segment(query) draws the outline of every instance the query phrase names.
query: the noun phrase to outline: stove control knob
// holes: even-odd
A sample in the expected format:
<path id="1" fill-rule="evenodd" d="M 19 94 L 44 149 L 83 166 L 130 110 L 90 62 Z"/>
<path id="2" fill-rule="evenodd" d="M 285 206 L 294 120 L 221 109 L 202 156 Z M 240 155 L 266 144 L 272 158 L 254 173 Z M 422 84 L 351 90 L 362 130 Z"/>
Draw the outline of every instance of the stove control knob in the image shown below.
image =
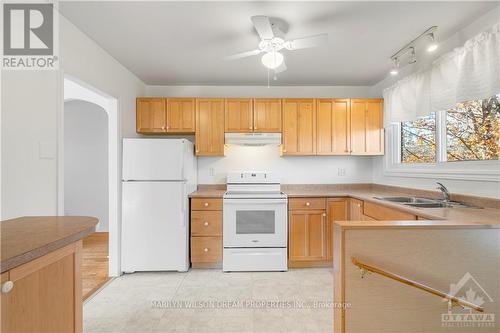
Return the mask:
<path id="1" fill-rule="evenodd" d="M 206 201 L 204 204 L 205 207 L 208 207 L 209 205 L 208 201 L 207 203 Z"/>
<path id="2" fill-rule="evenodd" d="M 204 248 L 204 252 L 208 252 L 208 248 Z"/>
<path id="3" fill-rule="evenodd" d="M 310 206 L 310 203 L 308 202 L 307 201 L 305 205 L 307 206 Z"/>
<path id="4" fill-rule="evenodd" d="M 209 224 L 206 220 L 204 223 L 204 226 L 208 226 Z"/>

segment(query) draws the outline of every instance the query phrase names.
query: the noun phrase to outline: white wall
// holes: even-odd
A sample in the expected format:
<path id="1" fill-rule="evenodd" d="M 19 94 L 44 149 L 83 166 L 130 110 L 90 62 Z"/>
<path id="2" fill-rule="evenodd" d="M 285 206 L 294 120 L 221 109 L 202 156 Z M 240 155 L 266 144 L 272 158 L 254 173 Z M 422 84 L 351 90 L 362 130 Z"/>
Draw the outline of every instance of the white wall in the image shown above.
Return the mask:
<path id="1" fill-rule="evenodd" d="M 500 7 L 497 7 L 479 18 L 463 29 L 459 31 L 450 38 L 444 41 L 440 41 L 439 48 L 431 57 L 429 54 L 423 54 L 418 57 L 418 62 L 414 65 L 408 65 L 400 70 L 400 75 L 393 77 L 389 76 L 372 87 L 370 95 L 375 96 L 382 96 L 383 90 L 402 78 L 417 71 L 425 69 L 430 66 L 435 59 L 441 55 L 463 45 L 465 41 L 500 22 Z M 441 181 L 448 187 L 451 192 L 500 198 L 500 183 L 496 182 L 473 181 L 431 178 L 400 177 L 388 176 L 384 175 L 384 157 L 373 157 L 373 182 L 383 184 L 402 186 L 425 189 L 435 189 L 435 181 Z"/>
<path id="2" fill-rule="evenodd" d="M 58 166 L 57 155 L 57 141 L 62 125 L 59 116 L 63 108 L 63 73 L 68 74 L 118 99 L 118 108 L 121 115 L 121 132 L 127 136 L 135 136 L 135 97 L 145 94 L 145 86 L 140 80 L 62 16 L 59 16 L 60 27 L 59 32 L 61 71 L 2 71 L 1 80 L 2 98 L 1 102 L 2 112 L 2 120 L 1 124 L 2 140 L 1 162 L 2 166 L 1 201 L 2 219 L 26 215 L 57 215 L 57 170 Z"/>
<path id="3" fill-rule="evenodd" d="M 108 115 L 104 109 L 92 103 L 77 100 L 64 102 L 64 209 L 65 215 L 96 216 L 99 220 L 97 231 L 108 231 L 109 204 L 108 167 Z"/>
<path id="4" fill-rule="evenodd" d="M 203 184 L 220 184 L 225 183 L 226 172 L 251 170 L 255 171 L 267 171 L 272 172 L 279 176 L 281 183 L 286 184 L 321 184 L 344 183 L 371 183 L 371 157 L 345 157 L 341 156 L 333 157 L 320 156 L 314 157 L 280 157 L 278 146 L 261 146 L 255 147 L 231 145 L 225 148 L 226 157 L 206 157 L 198 158 L 198 183 Z M 340 177 L 338 169 L 343 169 L 345 173 Z"/>

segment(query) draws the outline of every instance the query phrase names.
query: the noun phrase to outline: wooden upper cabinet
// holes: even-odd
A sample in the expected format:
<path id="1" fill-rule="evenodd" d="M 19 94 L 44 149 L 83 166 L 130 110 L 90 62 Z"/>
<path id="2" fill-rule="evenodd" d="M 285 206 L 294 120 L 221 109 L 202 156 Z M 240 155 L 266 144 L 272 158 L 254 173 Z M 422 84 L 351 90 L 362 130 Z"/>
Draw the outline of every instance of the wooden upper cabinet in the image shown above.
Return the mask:
<path id="1" fill-rule="evenodd" d="M 252 99 L 225 99 L 225 132 L 253 132 L 253 106 Z"/>
<path id="2" fill-rule="evenodd" d="M 316 154 L 316 116 L 314 99 L 283 99 L 283 155 L 312 155 Z"/>
<path id="3" fill-rule="evenodd" d="M 195 113 L 196 106 L 194 98 L 167 98 L 167 133 L 195 133 Z"/>
<path id="4" fill-rule="evenodd" d="M 317 132 L 317 155 L 350 155 L 350 99 L 318 99 L 316 108 Z"/>
<path id="5" fill-rule="evenodd" d="M 280 99 L 254 99 L 253 128 L 254 132 L 278 132 L 278 133 L 282 131 L 282 108 Z"/>
<path id="6" fill-rule="evenodd" d="M 145 134 L 166 133 L 167 119 L 165 98 L 136 98 L 136 131 L 139 133 Z"/>
<path id="7" fill-rule="evenodd" d="M 384 140 L 383 117 L 383 99 L 351 99 L 351 155 L 384 155 Z"/>
<path id="8" fill-rule="evenodd" d="M 224 156 L 224 99 L 197 99 L 196 116 L 196 156 Z"/>

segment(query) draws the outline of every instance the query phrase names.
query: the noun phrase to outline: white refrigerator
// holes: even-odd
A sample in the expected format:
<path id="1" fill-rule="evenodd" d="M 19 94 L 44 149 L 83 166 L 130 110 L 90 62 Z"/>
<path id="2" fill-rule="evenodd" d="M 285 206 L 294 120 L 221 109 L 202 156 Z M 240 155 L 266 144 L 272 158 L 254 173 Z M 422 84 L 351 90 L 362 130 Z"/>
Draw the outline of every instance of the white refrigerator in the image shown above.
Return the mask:
<path id="1" fill-rule="evenodd" d="M 197 189 L 197 163 L 191 141 L 184 139 L 123 139 L 122 201 L 122 271 L 126 272 L 145 271 L 187 271 L 189 267 L 188 247 L 189 225 L 189 209 L 188 194 Z"/>

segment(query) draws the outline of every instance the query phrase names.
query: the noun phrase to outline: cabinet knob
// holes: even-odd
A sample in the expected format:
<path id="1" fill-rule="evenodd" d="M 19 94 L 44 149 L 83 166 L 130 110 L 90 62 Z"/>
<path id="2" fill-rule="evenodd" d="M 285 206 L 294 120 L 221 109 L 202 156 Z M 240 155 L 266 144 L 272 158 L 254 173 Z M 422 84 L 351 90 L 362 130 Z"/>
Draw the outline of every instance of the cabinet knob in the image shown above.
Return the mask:
<path id="1" fill-rule="evenodd" d="M 252 127 L 250 125 L 249 129 L 252 130 Z"/>
<path id="2" fill-rule="evenodd" d="M 322 216 L 325 217 L 326 217 L 326 213 L 323 213 Z"/>
<path id="3" fill-rule="evenodd" d="M 165 126 L 161 126 L 163 127 L 160 129 L 165 130 Z"/>
<path id="4" fill-rule="evenodd" d="M 204 204 L 205 207 L 208 207 L 209 205 L 208 201 L 207 203 L 206 201 Z"/>
<path id="5" fill-rule="evenodd" d="M 283 149 L 283 153 L 286 153 L 286 149 Z"/>
<path id="6" fill-rule="evenodd" d="M 9 280 L 2 284 L 1 290 L 4 294 L 8 293 L 12 290 L 14 286 L 14 282 Z"/>
<path id="7" fill-rule="evenodd" d="M 203 252 L 204 250 L 204 252 L 208 252 L 209 249 L 208 248 L 204 248 Z"/>
<path id="8" fill-rule="evenodd" d="M 199 153 L 199 151 L 200 150 L 196 149 L 196 153 Z"/>
<path id="9" fill-rule="evenodd" d="M 306 202 L 305 206 L 306 204 L 306 206 L 310 206 L 310 202 Z"/>
<path id="10" fill-rule="evenodd" d="M 254 130 L 257 130 L 259 128 L 255 127 L 254 126 Z"/>
<path id="11" fill-rule="evenodd" d="M 208 226 L 209 224 L 206 220 L 204 223 L 204 226 Z"/>

